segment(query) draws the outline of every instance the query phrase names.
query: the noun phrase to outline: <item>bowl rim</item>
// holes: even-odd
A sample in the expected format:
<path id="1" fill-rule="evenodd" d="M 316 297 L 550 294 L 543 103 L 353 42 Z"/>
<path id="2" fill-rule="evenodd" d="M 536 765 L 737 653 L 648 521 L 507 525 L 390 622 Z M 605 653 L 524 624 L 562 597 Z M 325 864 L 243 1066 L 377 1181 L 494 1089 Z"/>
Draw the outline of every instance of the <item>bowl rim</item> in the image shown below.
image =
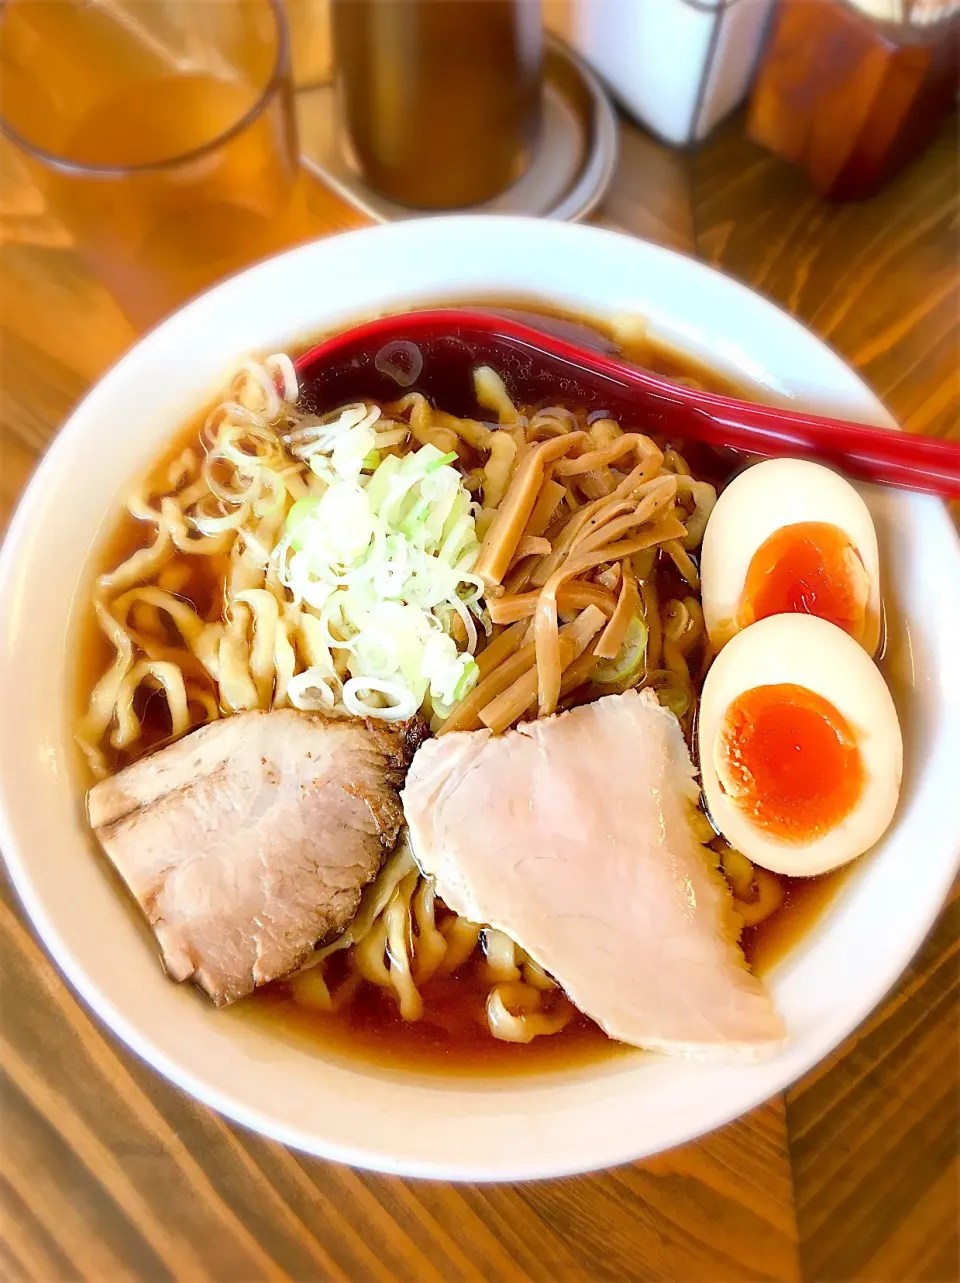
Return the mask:
<path id="1" fill-rule="evenodd" d="M 0 775 L 0 843 L 14 887 L 50 955 L 76 992 L 132 1051 L 181 1088 L 234 1121 L 295 1148 L 359 1167 L 411 1176 L 473 1181 L 529 1179 L 567 1175 L 637 1160 L 663 1148 L 625 1135 L 620 1146 L 583 1160 L 571 1153 L 566 1161 L 539 1165 L 535 1159 L 480 1170 L 469 1161 L 416 1161 L 329 1142 L 315 1132 L 288 1127 L 187 1070 L 168 1055 L 161 1044 L 142 1034 L 87 973 L 70 951 L 32 882 L 29 856 L 15 832 L 5 799 L 5 780 Z M 356 243 L 401 234 L 401 239 L 421 237 L 437 220 L 426 219 L 353 231 L 302 246 L 247 270 L 198 297 L 138 341 L 98 380 L 68 416 L 21 498 L 0 548 L 0 604 L 7 604 L 14 574 L 38 513 L 44 485 L 77 438 L 81 439 L 90 431 L 84 416 L 92 399 L 108 397 L 114 381 L 142 359 L 142 350 L 158 333 L 175 331 L 214 296 L 226 303 L 253 273 L 270 275 L 278 264 L 318 252 L 315 247 L 348 238 Z M 785 1053 L 775 1085 L 750 1086 L 751 1075 L 743 1074 L 743 1090 L 731 1092 L 727 1104 L 714 1111 L 708 1130 L 724 1125 L 779 1092 L 831 1052 L 881 1002 L 918 949 L 939 912 L 960 861 L 960 851 L 952 866 L 945 860 L 937 890 L 901 937 L 895 954 L 862 995 L 804 1057 Z M 911 495 L 909 501 L 920 504 L 946 555 L 955 560 L 960 583 L 960 543 L 943 504 Z M 511 224 L 543 226 L 538 220 L 497 216 L 455 216 L 442 222 L 459 226 L 465 236 L 478 234 L 478 225 L 498 228 L 492 235 L 509 235 Z M 603 229 L 554 224 L 550 235 L 611 238 L 631 245 L 636 239 Z M 891 422 L 876 397 L 844 362 L 848 377 L 858 385 L 864 411 Z M 641 242 L 645 253 L 681 261 L 711 275 L 721 275 L 708 266 L 660 246 Z M 738 282 L 725 277 L 726 285 L 760 312 L 779 309 Z M 697 1122 L 672 1129 L 669 1146 L 685 1143 L 706 1130 Z M 827 347 L 796 322 L 781 313 L 809 341 Z"/>

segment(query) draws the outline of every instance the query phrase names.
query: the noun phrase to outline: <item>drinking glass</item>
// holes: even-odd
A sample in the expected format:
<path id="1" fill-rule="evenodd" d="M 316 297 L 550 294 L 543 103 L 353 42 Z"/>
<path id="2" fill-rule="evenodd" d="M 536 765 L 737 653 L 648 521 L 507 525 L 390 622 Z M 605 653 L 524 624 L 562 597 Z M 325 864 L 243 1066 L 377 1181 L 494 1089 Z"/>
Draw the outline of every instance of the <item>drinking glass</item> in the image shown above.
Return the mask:
<path id="1" fill-rule="evenodd" d="M 297 184 L 298 156 L 287 30 L 281 0 L 6 0 L 0 8 L 0 130 L 18 145 L 52 209 L 67 225 L 82 256 L 106 284 L 135 325 L 149 325 L 212 282 L 305 236 Z"/>

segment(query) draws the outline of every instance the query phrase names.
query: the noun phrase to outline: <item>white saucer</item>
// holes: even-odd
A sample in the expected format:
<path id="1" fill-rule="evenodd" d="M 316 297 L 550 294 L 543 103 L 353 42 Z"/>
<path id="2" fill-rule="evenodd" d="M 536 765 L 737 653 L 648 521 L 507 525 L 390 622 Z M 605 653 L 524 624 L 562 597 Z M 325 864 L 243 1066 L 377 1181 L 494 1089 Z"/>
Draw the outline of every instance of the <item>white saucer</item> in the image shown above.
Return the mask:
<path id="1" fill-rule="evenodd" d="M 544 73 L 543 127 L 537 151 L 526 173 L 500 196 L 462 212 L 532 215 L 575 222 L 587 216 L 602 199 L 614 174 L 618 152 L 618 121 L 608 96 L 595 75 L 573 50 L 555 36 L 547 35 Z M 446 211 L 417 211 L 382 197 L 366 185 L 352 161 L 339 125 L 334 84 L 327 83 L 297 91 L 297 109 L 302 162 L 351 204 L 377 222 L 393 222 Z"/>

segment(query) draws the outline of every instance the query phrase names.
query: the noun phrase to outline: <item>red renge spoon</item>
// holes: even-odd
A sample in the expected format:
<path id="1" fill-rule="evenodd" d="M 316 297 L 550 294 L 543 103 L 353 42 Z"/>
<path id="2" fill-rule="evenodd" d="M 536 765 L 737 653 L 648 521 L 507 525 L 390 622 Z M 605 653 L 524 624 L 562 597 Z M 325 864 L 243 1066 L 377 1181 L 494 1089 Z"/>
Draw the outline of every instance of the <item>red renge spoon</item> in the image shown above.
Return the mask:
<path id="1" fill-rule="evenodd" d="M 610 343 L 584 325 L 542 318 L 543 330 L 513 316 L 479 309 L 440 308 L 382 317 L 331 337 L 308 351 L 296 363 L 302 398 L 311 409 L 322 413 L 350 400 L 369 398 L 394 400 L 405 391 L 419 391 L 452 414 L 484 418 L 474 399 L 472 371 L 479 364 L 491 365 L 501 376 L 514 400 L 528 404 L 559 403 L 606 411 L 627 427 L 671 440 L 695 441 L 757 457 L 795 456 L 816 460 L 858 479 L 960 499 L 960 444 L 861 425 L 779 407 L 758 404 L 681 385 L 619 359 Z"/>

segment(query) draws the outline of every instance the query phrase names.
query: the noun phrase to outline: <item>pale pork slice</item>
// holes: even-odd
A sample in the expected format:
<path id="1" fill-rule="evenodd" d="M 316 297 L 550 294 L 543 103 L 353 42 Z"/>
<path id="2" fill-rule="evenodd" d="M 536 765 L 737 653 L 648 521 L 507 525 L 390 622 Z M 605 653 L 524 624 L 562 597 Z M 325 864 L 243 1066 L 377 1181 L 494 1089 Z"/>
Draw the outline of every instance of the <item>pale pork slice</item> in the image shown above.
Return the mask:
<path id="1" fill-rule="evenodd" d="M 350 719 L 336 720 L 293 710 L 244 713 L 215 722 L 142 759 L 89 791 L 88 814 L 99 840 L 141 906 L 158 939 L 167 971 L 177 981 L 192 979 L 220 1006 L 300 966 L 317 944 L 336 934 L 353 918 L 364 887 L 377 875 L 385 853 L 393 848 L 403 822 L 398 790 L 418 736 L 414 723 L 396 727 Z"/>
<path id="2" fill-rule="evenodd" d="M 715 856 L 695 839 L 689 820 L 698 795 L 694 769 L 677 719 L 648 692 L 628 692 L 495 736 L 486 731 L 454 733 L 426 742 L 415 755 L 402 796 L 414 852 L 423 871 L 436 877 L 437 893 L 456 913 L 506 932 L 558 981 L 574 1003 L 616 1039 L 645 1048 L 690 1055 L 754 1059 L 774 1052 L 785 1034 L 763 983 L 749 971 L 736 941 L 737 927 L 729 889 L 715 866 Z"/>

